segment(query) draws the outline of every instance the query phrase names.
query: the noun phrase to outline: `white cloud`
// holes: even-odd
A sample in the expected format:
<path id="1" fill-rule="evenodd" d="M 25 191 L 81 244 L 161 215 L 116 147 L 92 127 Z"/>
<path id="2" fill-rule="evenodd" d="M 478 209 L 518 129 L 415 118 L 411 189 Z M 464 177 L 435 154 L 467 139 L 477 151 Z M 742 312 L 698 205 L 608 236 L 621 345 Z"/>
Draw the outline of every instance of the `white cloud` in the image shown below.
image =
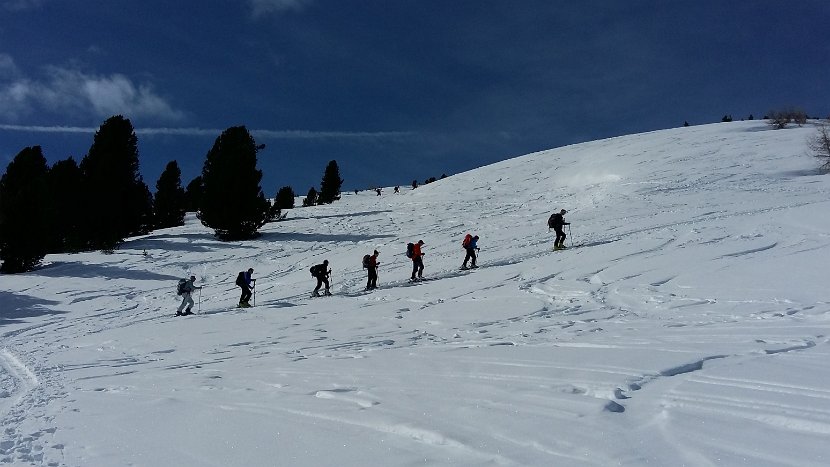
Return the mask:
<path id="1" fill-rule="evenodd" d="M 19 75 L 19 71 L 13 59 L 10 55 L 6 54 L 0 53 L 0 79 L 13 79 Z"/>
<path id="2" fill-rule="evenodd" d="M 288 11 L 299 11 L 309 4 L 314 0 L 249 0 L 254 17 L 257 17 L 268 14 L 276 14 Z"/>
<path id="3" fill-rule="evenodd" d="M 46 67 L 46 78 L 39 80 L 21 77 L 10 57 L 0 54 L 0 117 L 12 120 L 40 111 L 102 117 L 121 114 L 129 118 L 144 117 L 154 117 L 173 121 L 182 119 L 184 115 L 181 111 L 175 109 L 162 97 L 156 94 L 151 84 L 143 83 L 136 84 L 123 74 L 114 74 L 107 76 L 91 75 L 75 69 L 56 67 Z"/>

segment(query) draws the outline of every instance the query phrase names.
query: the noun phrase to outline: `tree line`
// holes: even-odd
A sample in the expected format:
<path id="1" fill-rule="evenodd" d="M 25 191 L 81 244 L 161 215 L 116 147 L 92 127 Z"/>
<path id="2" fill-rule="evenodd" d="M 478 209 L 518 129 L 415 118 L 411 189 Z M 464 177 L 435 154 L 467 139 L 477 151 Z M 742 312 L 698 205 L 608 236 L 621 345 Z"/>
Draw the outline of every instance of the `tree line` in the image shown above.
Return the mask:
<path id="1" fill-rule="evenodd" d="M 216 140 L 206 156 L 201 174 L 182 189 L 180 169 L 176 161 L 170 161 L 156 183 L 156 194 L 152 194 L 139 172 L 138 140 L 130 120 L 119 115 L 108 118 L 95 133 L 91 147 L 79 164 L 71 157 L 49 166 L 40 146 L 24 147 L 9 164 L 0 181 L 0 273 L 15 273 L 29 271 L 37 267 L 46 254 L 99 250 L 110 253 L 128 237 L 147 233 L 155 229 L 182 226 L 186 211 L 195 211 L 202 224 L 213 230 L 220 240 L 250 239 L 258 236 L 258 229 L 267 222 L 279 219 L 282 210 L 294 207 L 295 194 L 290 186 L 280 188 L 272 202 L 265 198 L 261 187 L 262 171 L 257 168 L 257 152 L 262 149 L 244 126 L 227 128 Z M 312 204 L 327 204 L 339 199 L 342 183 L 337 162 L 333 160 L 326 166 L 319 193 Z"/>

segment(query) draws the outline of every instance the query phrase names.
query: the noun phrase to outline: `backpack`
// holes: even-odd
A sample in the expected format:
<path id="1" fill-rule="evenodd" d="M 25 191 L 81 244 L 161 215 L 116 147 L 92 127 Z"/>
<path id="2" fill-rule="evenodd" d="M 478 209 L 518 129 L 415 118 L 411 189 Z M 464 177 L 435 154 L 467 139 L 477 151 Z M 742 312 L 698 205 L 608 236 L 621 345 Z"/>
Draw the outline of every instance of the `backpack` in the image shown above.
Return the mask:
<path id="1" fill-rule="evenodd" d="M 186 292 L 185 287 L 186 281 L 187 283 L 186 279 L 181 279 L 178 281 L 177 288 L 177 295 L 181 296 L 182 295 Z"/>
<path id="2" fill-rule="evenodd" d="M 554 228 L 554 219 L 556 215 L 556 213 L 555 213 L 551 215 L 548 220 L 548 227 L 550 228 Z"/>
<path id="3" fill-rule="evenodd" d="M 406 255 L 409 259 L 413 258 L 414 252 L 414 244 L 410 242 L 410 243 L 407 244 Z"/>
<path id="4" fill-rule="evenodd" d="M 312 266 L 309 270 L 312 276 L 316 277 L 320 275 L 325 275 L 325 266 L 321 264 L 320 264 Z"/>
<path id="5" fill-rule="evenodd" d="M 462 242 L 462 247 L 466 249 L 467 248 L 468 248 L 472 240 L 472 238 L 471 234 L 468 233 L 464 238 Z"/>
<path id="6" fill-rule="evenodd" d="M 369 254 L 365 254 L 362 261 L 362 265 L 364 269 L 368 269 L 370 264 L 370 258 L 371 258 Z"/>
<path id="7" fill-rule="evenodd" d="M 235 283 L 237 286 L 243 286 L 241 285 L 245 284 L 245 280 L 244 271 L 240 271 L 242 272 L 239 272 L 237 277 Z"/>

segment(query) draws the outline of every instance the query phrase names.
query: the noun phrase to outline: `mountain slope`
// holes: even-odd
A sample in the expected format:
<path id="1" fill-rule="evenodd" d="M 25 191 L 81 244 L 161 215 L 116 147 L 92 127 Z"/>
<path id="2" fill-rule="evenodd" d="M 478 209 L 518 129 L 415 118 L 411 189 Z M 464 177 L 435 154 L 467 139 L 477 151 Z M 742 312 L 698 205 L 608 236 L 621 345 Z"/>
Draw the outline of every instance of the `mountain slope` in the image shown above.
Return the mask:
<path id="1" fill-rule="evenodd" d="M 822 274 L 830 253 L 829 180 L 818 174 L 805 146 L 811 127 L 772 131 L 762 122 L 736 122 L 626 136 L 535 153 L 467 172 L 397 195 L 347 194 L 335 205 L 293 210 L 286 221 L 267 225 L 257 241 L 222 243 L 190 216 L 187 225 L 130 240 L 116 254 L 51 255 L 47 266 L 31 274 L 5 277 L 0 303 L 0 382 L 0 415 L 5 438 L 0 447 L 0 462 L 45 465 L 568 465 L 824 465 L 829 455 L 828 307 Z M 176 319 L 175 279 L 193 272 L 203 286 L 197 316 Z M 554 252 L 546 217 L 558 208 L 568 209 L 572 249 Z M 236 272 L 252 266 L 258 279 L 256 309 L 237 310 Z M 308 299 L 314 283 L 307 269 L 325 258 L 331 265 L 333 298 Z M 425 277 L 435 279 L 411 285 L 404 243 L 424 239 Z M 480 235 L 480 270 L 458 271 L 464 253 L 459 244 L 467 231 Z M 381 252 L 380 289 L 366 294 L 361 258 L 375 248 Z"/>

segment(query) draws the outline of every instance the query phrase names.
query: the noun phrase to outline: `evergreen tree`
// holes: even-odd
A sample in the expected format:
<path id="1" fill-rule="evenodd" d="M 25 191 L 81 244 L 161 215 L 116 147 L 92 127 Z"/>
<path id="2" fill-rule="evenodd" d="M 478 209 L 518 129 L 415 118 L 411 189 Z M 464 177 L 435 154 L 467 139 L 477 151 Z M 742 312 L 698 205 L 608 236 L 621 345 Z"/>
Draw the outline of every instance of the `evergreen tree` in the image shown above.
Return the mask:
<path id="1" fill-rule="evenodd" d="M 196 212 L 200 209 L 204 191 L 204 187 L 201 174 L 192 180 L 187 186 L 185 191 L 186 209 L 189 212 Z"/>
<path id="2" fill-rule="evenodd" d="M 140 175 L 136 134 L 130 120 L 120 116 L 114 116 L 105 121 L 96 133 L 91 148 L 80 164 L 84 179 L 86 211 L 84 217 L 85 234 L 91 248 L 107 251 L 116 248 L 127 236 L 145 233 L 152 227 L 152 195 Z"/>
<path id="3" fill-rule="evenodd" d="M 257 231 L 266 221 L 269 214 L 270 204 L 265 198 L 260 185 L 262 172 L 256 168 L 257 160 L 257 147 L 253 138 L 244 126 L 228 128 L 217 138 L 212 149 L 208 152 L 202 173 L 203 185 L 204 189 L 202 203 L 198 216 L 204 225 L 214 230 L 217 237 L 224 240 L 253 238 L 258 235 Z"/>
<path id="4" fill-rule="evenodd" d="M 168 163 L 156 184 L 156 194 L 154 199 L 155 217 L 155 224 L 157 228 L 164 228 L 184 225 L 185 207 L 185 192 L 181 185 L 181 172 L 175 160 Z"/>
<path id="5" fill-rule="evenodd" d="M 73 252 L 82 250 L 87 243 L 83 237 L 82 223 L 83 189 L 83 181 L 81 169 L 72 157 L 55 163 L 49 171 L 48 176 L 50 215 L 50 233 L 49 252 Z"/>
<path id="6" fill-rule="evenodd" d="M 0 179 L 0 258 L 3 262 L 0 271 L 7 273 L 18 273 L 32 270 L 38 265 L 47 252 L 49 237 L 49 200 L 47 188 L 48 167 L 40 146 L 24 148 L 8 166 L 5 174 Z"/>
<path id="7" fill-rule="evenodd" d="M 321 183 L 321 187 L 317 203 L 320 204 L 329 204 L 336 200 L 340 200 L 341 187 L 344 180 L 340 178 L 339 169 L 336 161 L 332 160 L 328 164 L 325 170 Z"/>
<path id="8" fill-rule="evenodd" d="M 317 190 L 312 186 L 307 193 L 307 197 L 303 199 L 303 207 L 308 207 L 317 204 L 318 198 L 318 194 Z"/>
<path id="9" fill-rule="evenodd" d="M 277 209 L 293 209 L 295 205 L 295 200 L 296 196 L 293 190 L 290 186 L 284 186 L 278 190 L 275 199 L 274 204 Z"/>

